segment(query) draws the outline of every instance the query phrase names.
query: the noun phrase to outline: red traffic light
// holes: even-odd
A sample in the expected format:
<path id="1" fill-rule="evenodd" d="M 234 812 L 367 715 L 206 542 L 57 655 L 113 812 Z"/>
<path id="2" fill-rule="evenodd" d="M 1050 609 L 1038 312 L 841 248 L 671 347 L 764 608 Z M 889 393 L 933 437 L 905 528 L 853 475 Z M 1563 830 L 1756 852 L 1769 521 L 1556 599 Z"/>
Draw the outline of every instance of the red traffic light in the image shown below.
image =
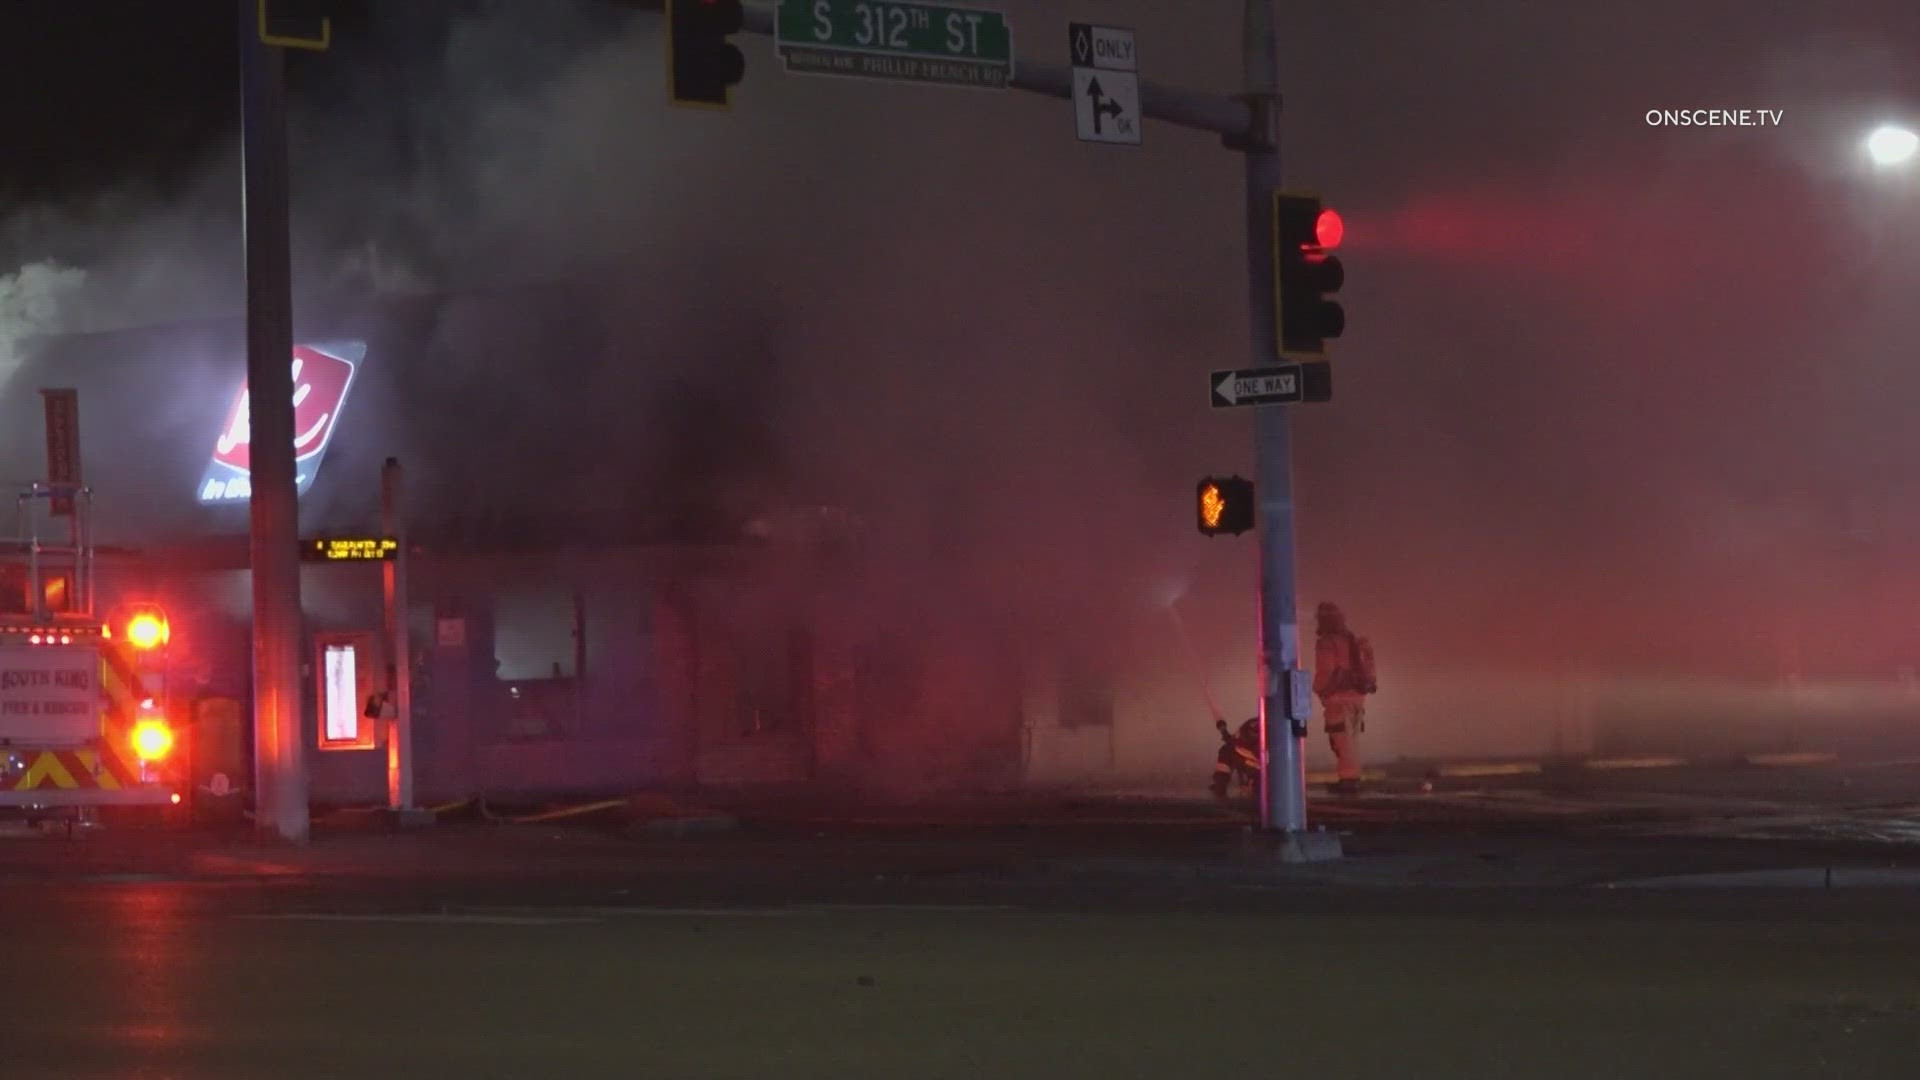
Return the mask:
<path id="1" fill-rule="evenodd" d="M 1344 223 L 1342 217 L 1333 209 L 1323 209 L 1317 217 L 1315 224 L 1316 243 L 1324 251 L 1330 251 L 1339 247 L 1344 237 Z"/>
<path id="2" fill-rule="evenodd" d="M 1275 191 L 1274 196 L 1276 324 L 1279 351 L 1283 357 L 1320 357 L 1326 353 L 1326 341 L 1340 336 L 1344 330 L 1344 310 L 1331 296 L 1344 286 L 1344 269 L 1334 251 L 1344 240 L 1344 223 L 1339 213 L 1323 206 L 1318 196 L 1297 192 Z"/>

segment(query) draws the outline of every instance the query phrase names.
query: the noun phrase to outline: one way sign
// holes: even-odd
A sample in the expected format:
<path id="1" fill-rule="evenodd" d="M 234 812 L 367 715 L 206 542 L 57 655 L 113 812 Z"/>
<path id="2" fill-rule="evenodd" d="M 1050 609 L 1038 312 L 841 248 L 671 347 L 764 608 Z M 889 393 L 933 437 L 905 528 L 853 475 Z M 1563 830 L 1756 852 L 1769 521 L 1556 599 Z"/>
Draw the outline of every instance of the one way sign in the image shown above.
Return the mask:
<path id="1" fill-rule="evenodd" d="M 1212 407 L 1216 409 L 1255 406 L 1326 402 L 1331 400 L 1330 366 L 1324 362 L 1284 364 L 1250 369 L 1212 371 L 1209 382 Z"/>
<path id="2" fill-rule="evenodd" d="M 1077 136 L 1081 141 L 1138 145 L 1142 142 L 1137 66 L 1133 30 L 1073 23 L 1069 27 L 1069 49 L 1073 80 L 1072 98 L 1075 111 Z"/>

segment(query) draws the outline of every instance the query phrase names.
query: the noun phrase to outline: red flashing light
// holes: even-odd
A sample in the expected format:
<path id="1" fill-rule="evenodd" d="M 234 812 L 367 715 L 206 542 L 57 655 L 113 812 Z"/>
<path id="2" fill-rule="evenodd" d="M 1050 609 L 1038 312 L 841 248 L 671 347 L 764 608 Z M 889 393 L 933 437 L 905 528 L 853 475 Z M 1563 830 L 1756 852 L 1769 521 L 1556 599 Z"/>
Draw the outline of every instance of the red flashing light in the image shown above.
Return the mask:
<path id="1" fill-rule="evenodd" d="M 1315 227 L 1317 243 L 1322 251 L 1330 251 L 1339 247 L 1344 237 L 1344 222 L 1340 215 L 1332 209 L 1323 209 L 1316 219 Z"/>
<path id="2" fill-rule="evenodd" d="M 127 624 L 126 636 L 129 643 L 139 650 L 149 650 L 166 644 L 170 637 L 170 629 L 164 616 L 152 611 L 142 611 L 131 618 Z"/>

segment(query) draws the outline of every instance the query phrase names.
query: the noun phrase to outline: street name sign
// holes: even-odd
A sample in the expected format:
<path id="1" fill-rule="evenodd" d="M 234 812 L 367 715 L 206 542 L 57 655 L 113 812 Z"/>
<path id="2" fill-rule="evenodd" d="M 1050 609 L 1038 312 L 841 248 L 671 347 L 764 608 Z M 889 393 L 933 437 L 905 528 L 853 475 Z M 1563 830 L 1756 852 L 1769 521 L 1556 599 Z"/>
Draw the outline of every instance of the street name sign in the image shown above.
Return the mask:
<path id="1" fill-rule="evenodd" d="M 1209 381 L 1211 404 L 1214 409 L 1307 403 L 1323 403 L 1331 401 L 1331 367 L 1323 362 L 1291 363 L 1247 369 L 1212 371 Z"/>
<path id="2" fill-rule="evenodd" d="M 1143 141 L 1134 33 L 1131 29 L 1069 23 L 1069 56 L 1072 69 L 1072 95 L 1078 139 L 1087 142 L 1138 145 Z"/>
<path id="3" fill-rule="evenodd" d="M 1010 27 L 1002 13 L 966 7 L 872 0 L 780 0 L 775 23 L 776 45 L 788 73 L 867 78 L 999 89 L 1007 87 L 1014 69 Z"/>

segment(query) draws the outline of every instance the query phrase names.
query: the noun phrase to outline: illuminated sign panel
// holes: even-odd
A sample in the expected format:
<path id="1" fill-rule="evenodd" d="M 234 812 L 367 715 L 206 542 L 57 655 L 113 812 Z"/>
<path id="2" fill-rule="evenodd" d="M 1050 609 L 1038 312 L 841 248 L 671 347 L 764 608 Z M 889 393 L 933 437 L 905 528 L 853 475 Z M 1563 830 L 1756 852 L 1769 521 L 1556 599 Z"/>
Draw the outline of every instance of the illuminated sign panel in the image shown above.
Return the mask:
<path id="1" fill-rule="evenodd" d="M 303 545 L 302 551 L 305 561 L 318 562 L 361 561 L 391 561 L 396 557 L 399 545 L 395 538 L 359 537 L 330 537 L 310 540 Z"/>
<path id="2" fill-rule="evenodd" d="M 323 648 L 323 693 L 324 741 L 328 743 L 358 743 L 361 737 L 357 691 L 358 687 L 355 647 L 352 643 L 325 644 Z"/>
<path id="3" fill-rule="evenodd" d="M 357 367 L 367 353 L 364 342 L 295 346 L 293 360 L 296 491 L 302 496 L 310 489 L 342 411 Z M 250 498 L 250 422 L 248 389 L 243 381 L 215 444 L 213 455 L 199 485 L 198 499 L 203 505 L 241 503 Z"/>

